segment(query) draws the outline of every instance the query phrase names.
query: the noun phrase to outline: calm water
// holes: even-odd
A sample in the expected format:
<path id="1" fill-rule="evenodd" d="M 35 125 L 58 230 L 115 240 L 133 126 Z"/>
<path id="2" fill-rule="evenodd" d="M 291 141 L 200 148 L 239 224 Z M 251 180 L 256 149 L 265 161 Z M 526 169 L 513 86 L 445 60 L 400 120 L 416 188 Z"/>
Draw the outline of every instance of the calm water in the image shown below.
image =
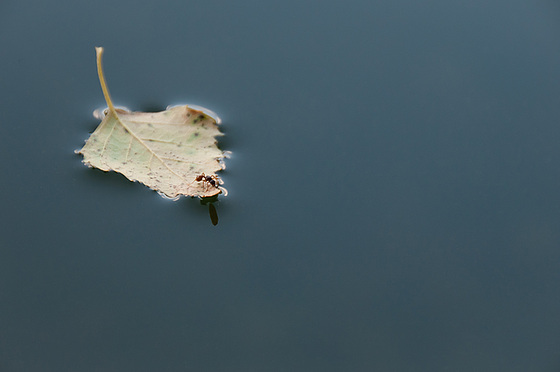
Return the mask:
<path id="1" fill-rule="evenodd" d="M 455 1 L 237 1 L 6 1 L 0 3 L 0 158 L 2 162 L 0 253 L 0 371 L 10 371 L 560 371 L 560 7 L 556 1 L 487 0 Z M 170 104 L 193 103 L 215 110 L 224 121 L 221 148 L 234 152 L 222 177 L 230 194 L 215 204 L 221 221 L 212 227 L 207 210 L 198 200 L 165 201 L 154 192 L 119 175 L 85 168 L 75 153 L 98 123 L 90 113 L 104 104 L 95 69 L 95 46 L 105 46 L 104 69 L 115 103 L 136 110 L 160 110 Z"/>

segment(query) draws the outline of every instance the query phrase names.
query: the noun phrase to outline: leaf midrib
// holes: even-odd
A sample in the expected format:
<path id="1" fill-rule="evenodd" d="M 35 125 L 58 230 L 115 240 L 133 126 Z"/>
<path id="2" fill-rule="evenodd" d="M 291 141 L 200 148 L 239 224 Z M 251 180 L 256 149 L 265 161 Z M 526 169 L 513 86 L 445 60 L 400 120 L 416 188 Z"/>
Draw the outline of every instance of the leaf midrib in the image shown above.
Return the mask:
<path id="1" fill-rule="evenodd" d="M 117 122 L 135 139 L 143 146 L 148 150 L 150 154 L 158 160 L 173 174 L 184 181 L 188 181 L 184 177 L 175 172 L 172 168 L 168 166 L 158 154 L 154 151 L 138 136 L 132 131 L 130 127 L 126 125 L 124 121 L 120 118 L 116 112 L 110 112 L 110 114 L 114 115 Z M 151 171 L 151 161 L 148 165 L 148 167 Z M 109 136 L 110 137 L 112 136 L 113 130 Z"/>

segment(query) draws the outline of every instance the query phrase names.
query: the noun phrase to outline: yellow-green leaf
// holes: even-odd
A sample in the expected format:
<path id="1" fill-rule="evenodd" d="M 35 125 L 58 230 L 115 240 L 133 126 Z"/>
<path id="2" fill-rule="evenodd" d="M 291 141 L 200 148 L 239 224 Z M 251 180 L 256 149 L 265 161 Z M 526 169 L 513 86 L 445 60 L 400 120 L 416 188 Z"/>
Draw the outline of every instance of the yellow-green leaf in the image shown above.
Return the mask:
<path id="1" fill-rule="evenodd" d="M 188 196 L 210 197 L 222 192 L 221 181 L 215 173 L 224 168 L 223 163 L 224 153 L 217 146 L 216 136 L 222 135 L 215 119 L 201 111 L 186 106 L 176 106 L 161 112 L 150 113 L 142 112 L 130 112 L 114 108 L 105 81 L 101 64 L 103 48 L 96 48 L 99 78 L 108 107 L 106 115 L 79 153 L 84 156 L 83 162 L 90 167 L 95 167 L 105 171 L 115 171 L 121 173 L 132 181 L 138 181 L 168 197 L 173 198 L 183 195 Z"/>

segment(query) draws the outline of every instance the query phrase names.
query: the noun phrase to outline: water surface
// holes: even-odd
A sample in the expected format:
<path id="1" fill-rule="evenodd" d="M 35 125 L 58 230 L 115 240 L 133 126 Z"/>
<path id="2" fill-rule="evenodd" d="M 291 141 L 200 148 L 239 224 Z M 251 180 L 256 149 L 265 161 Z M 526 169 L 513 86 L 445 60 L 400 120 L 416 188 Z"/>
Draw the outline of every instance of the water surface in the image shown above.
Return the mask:
<path id="1" fill-rule="evenodd" d="M 368 1 L 284 2 L 167 1 L 158 3 L 102 0 L 90 3 L 62 0 L 53 2 L 5 2 L 0 5 L 1 97 L 0 128 L 2 171 L 0 259 L 0 370 L 14 371 L 557 371 L 560 367 L 560 288 L 560 147 L 560 7 L 553 1 Z M 221 221 L 215 228 L 197 199 L 164 200 L 154 192 L 119 175 L 86 168 L 75 153 L 98 123 L 90 113 L 104 104 L 95 69 L 95 46 L 105 46 L 104 67 L 114 103 L 135 110 L 160 110 L 171 104 L 192 103 L 214 110 L 224 121 L 220 147 L 233 153 L 222 176 L 230 194 L 215 204 Z"/>

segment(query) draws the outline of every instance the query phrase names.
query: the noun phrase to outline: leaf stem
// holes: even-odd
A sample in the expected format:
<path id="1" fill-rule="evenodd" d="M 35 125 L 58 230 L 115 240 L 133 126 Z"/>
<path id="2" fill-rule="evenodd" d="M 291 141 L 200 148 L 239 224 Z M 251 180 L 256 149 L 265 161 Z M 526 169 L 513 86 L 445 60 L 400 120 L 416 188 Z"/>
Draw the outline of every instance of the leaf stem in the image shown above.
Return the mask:
<path id="1" fill-rule="evenodd" d="M 112 102 L 105 80 L 103 72 L 102 63 L 103 47 L 96 47 L 96 53 L 97 67 L 98 75 L 101 86 L 105 100 L 111 113 L 117 116 L 116 113 L 115 108 Z"/>

